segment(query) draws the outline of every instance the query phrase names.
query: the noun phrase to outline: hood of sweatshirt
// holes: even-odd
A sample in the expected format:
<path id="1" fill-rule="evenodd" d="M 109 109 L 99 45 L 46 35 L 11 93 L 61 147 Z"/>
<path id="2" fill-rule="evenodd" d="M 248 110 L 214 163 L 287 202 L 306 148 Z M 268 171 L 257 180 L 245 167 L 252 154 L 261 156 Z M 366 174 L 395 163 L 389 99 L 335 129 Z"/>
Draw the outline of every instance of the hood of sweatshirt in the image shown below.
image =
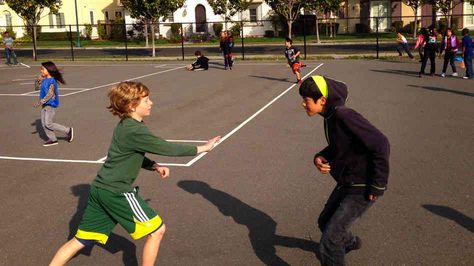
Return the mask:
<path id="1" fill-rule="evenodd" d="M 344 106 L 348 96 L 348 92 L 346 84 L 340 81 L 334 80 L 324 76 L 327 86 L 327 94 L 326 105 L 322 117 L 329 118 L 339 106 Z"/>

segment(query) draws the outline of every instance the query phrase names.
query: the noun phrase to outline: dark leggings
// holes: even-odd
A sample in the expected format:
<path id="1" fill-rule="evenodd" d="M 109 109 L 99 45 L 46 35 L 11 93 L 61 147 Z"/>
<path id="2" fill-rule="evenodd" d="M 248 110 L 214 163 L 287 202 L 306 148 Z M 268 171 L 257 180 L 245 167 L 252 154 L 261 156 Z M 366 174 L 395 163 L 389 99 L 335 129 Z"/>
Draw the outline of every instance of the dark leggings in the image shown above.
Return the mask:
<path id="1" fill-rule="evenodd" d="M 435 63 L 436 51 L 432 49 L 425 49 L 424 51 L 424 55 L 422 61 L 421 69 L 420 70 L 420 74 L 424 74 L 425 73 L 425 69 L 428 59 L 430 60 L 430 74 L 434 74 L 435 72 L 436 67 Z"/>

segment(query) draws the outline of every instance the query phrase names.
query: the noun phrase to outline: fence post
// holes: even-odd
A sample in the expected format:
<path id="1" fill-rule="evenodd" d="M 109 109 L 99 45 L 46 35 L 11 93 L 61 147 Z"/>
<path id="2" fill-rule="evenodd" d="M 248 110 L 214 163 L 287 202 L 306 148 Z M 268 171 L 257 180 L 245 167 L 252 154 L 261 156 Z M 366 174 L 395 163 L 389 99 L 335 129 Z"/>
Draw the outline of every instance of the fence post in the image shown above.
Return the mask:
<path id="1" fill-rule="evenodd" d="M 242 60 L 245 60 L 245 53 L 244 48 L 245 50 L 244 43 L 244 34 L 243 21 L 241 19 L 241 38 L 242 54 Z"/>
<path id="2" fill-rule="evenodd" d="M 34 61 L 37 61 L 37 53 L 36 32 L 36 25 L 34 25 L 32 30 L 33 34 L 33 55 Z"/>
<path id="3" fill-rule="evenodd" d="M 304 58 L 306 61 L 307 55 L 307 49 L 306 36 L 306 32 L 305 27 L 306 29 L 305 20 L 307 19 L 303 18 L 303 29 L 304 45 Z"/>
<path id="4" fill-rule="evenodd" d="M 128 42 L 126 25 L 124 22 L 124 33 L 125 41 L 124 39 L 125 43 L 125 49 L 126 61 L 128 61 Z"/>
<path id="5" fill-rule="evenodd" d="M 75 61 L 74 54 L 73 42 L 72 37 L 72 29 L 70 24 L 69 27 L 69 35 L 68 33 L 69 37 L 70 45 L 71 55 L 72 61 Z"/>
<path id="6" fill-rule="evenodd" d="M 182 58 L 183 62 L 185 60 L 184 51 L 184 36 L 183 27 L 183 23 L 181 23 L 181 46 Z"/>
<path id="7" fill-rule="evenodd" d="M 379 17 L 376 17 L 376 58 L 379 59 Z"/>

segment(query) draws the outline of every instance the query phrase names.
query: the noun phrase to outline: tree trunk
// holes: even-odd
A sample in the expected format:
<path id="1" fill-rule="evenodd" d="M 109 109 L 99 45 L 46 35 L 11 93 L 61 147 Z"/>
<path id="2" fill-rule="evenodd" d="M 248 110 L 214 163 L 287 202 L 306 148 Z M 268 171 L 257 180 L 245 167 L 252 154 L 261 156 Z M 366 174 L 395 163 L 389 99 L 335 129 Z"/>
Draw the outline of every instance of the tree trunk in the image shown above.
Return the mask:
<path id="1" fill-rule="evenodd" d="M 291 20 L 287 20 L 288 30 L 288 38 L 291 38 L 292 36 L 292 22 Z"/>
<path id="2" fill-rule="evenodd" d="M 149 46 L 148 37 L 149 39 L 148 26 L 148 19 L 146 19 L 144 20 L 145 24 L 145 28 L 144 26 L 145 34 L 145 43 L 147 49 Z"/>
<path id="3" fill-rule="evenodd" d="M 151 34 L 152 50 L 152 57 L 155 57 L 155 38 L 154 27 L 154 23 L 152 19 L 151 27 L 151 31 L 152 35 Z"/>
<path id="4" fill-rule="evenodd" d="M 416 38 L 417 36 L 417 28 L 418 12 L 418 8 L 414 9 L 415 18 L 413 30 L 413 38 Z"/>
<path id="5" fill-rule="evenodd" d="M 318 19 L 317 15 L 315 16 L 316 20 L 315 18 L 316 24 L 316 31 L 317 43 L 321 43 L 320 41 L 319 30 L 319 26 Z"/>

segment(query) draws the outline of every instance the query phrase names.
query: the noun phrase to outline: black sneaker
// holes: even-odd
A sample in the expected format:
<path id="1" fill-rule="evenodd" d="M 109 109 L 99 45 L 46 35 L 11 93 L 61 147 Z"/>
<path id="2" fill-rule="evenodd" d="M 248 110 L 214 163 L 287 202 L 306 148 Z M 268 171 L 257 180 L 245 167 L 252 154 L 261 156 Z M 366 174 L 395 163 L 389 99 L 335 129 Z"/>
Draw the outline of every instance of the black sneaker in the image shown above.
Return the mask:
<path id="1" fill-rule="evenodd" d="M 74 134 L 73 129 L 71 126 L 69 133 L 67 135 L 67 140 L 68 142 L 72 142 L 74 137 Z"/>
<path id="2" fill-rule="evenodd" d="M 58 141 L 55 141 L 50 140 L 46 141 L 43 145 L 44 147 L 56 145 L 58 144 Z"/>
<path id="3" fill-rule="evenodd" d="M 362 246 L 362 240 L 357 236 L 354 237 L 354 241 L 351 245 L 347 246 L 345 250 L 346 254 L 350 252 L 351 251 L 360 249 Z"/>

